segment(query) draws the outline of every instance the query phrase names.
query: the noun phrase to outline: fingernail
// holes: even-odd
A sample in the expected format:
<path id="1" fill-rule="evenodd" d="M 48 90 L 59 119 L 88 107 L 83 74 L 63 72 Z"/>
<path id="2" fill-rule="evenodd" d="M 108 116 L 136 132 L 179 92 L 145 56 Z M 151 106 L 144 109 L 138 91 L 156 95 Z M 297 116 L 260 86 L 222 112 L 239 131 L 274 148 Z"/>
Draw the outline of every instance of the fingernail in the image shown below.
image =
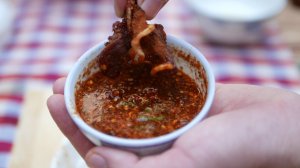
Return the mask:
<path id="1" fill-rule="evenodd" d="M 86 158 L 86 162 L 89 167 L 92 168 L 107 168 L 107 164 L 104 158 L 99 154 L 95 152 L 93 152 L 90 154 L 89 152 Z"/>
<path id="2" fill-rule="evenodd" d="M 160 9 L 164 6 L 167 1 L 168 0 L 155 1 L 149 0 L 145 0 L 140 7 L 144 10 L 147 16 L 147 19 L 151 19 L 156 16 Z"/>
<path id="3" fill-rule="evenodd" d="M 124 13 L 124 9 L 122 8 L 122 4 L 116 2 L 116 0 L 115 1 L 114 7 L 115 9 L 115 13 L 118 17 L 122 17 Z"/>
<path id="4" fill-rule="evenodd" d="M 144 0 L 138 0 L 138 5 L 141 6 L 144 2 Z"/>

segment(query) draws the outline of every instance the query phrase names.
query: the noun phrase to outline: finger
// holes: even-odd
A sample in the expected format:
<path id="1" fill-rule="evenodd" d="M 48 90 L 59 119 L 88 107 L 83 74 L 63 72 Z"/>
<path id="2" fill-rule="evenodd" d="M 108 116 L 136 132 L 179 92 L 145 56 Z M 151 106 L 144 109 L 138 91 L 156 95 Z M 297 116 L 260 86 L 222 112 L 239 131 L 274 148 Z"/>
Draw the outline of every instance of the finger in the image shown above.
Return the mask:
<path id="1" fill-rule="evenodd" d="M 100 146 L 101 147 L 96 147 L 89 151 L 85 158 L 86 161 L 89 167 L 93 168 L 99 167 L 120 168 L 118 167 L 127 168 L 131 168 L 137 163 L 138 159 L 138 157 L 132 153 L 111 148 Z"/>
<path id="2" fill-rule="evenodd" d="M 149 20 L 153 19 L 164 5 L 169 1 L 167 0 L 140 0 L 142 1 L 138 1 L 138 5 L 145 11 L 148 21 Z"/>
<path id="3" fill-rule="evenodd" d="M 91 168 L 96 167 L 104 167 L 117 168 L 121 167 L 126 168 L 154 168 L 152 167 L 161 168 L 174 168 L 191 167 L 195 167 L 195 161 L 184 152 L 178 148 L 173 148 L 161 154 L 145 157 L 139 160 L 137 156 L 129 152 L 119 150 L 105 147 L 95 147 L 86 155 L 86 159 L 87 163 Z M 176 160 L 173 159 L 176 158 Z"/>
<path id="4" fill-rule="evenodd" d="M 183 150 L 180 148 L 174 147 L 170 149 L 163 153 L 158 155 L 150 156 L 143 158 L 139 161 L 137 163 L 135 166 L 137 168 L 154 168 L 152 167 L 159 168 L 181 168 L 185 167 L 186 168 L 197 167 L 195 164 L 195 160 L 191 157 Z"/>
<path id="5" fill-rule="evenodd" d="M 125 0 L 114 0 L 114 6 L 115 12 L 118 17 L 122 17 L 124 14 L 126 6 L 127 1 Z"/>
<path id="6" fill-rule="evenodd" d="M 53 93 L 56 94 L 64 94 L 64 87 L 66 79 L 67 78 L 63 77 L 58 79 L 54 82 L 53 89 Z"/>
<path id="7" fill-rule="evenodd" d="M 63 133 L 70 141 L 82 157 L 84 157 L 88 151 L 89 150 L 94 146 L 82 133 L 74 123 L 68 114 L 65 105 L 64 96 L 62 95 L 55 94 L 48 98 L 47 102 L 48 108 L 50 112 L 52 117 L 60 129 Z"/>

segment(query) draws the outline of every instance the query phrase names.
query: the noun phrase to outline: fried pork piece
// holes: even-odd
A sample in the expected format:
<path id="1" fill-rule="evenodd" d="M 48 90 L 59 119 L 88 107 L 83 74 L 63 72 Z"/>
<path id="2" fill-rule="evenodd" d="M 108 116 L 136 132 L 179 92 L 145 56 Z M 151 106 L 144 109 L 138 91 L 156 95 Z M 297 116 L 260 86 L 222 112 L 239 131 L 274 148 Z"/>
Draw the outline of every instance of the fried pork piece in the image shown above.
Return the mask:
<path id="1" fill-rule="evenodd" d="M 127 0 L 127 7 L 125 16 L 122 22 L 118 22 L 114 23 L 113 28 L 114 34 L 108 38 L 109 40 L 101 54 L 99 56 L 99 61 L 100 67 L 104 74 L 110 77 L 115 77 L 119 75 L 125 65 L 129 63 L 132 64 L 148 64 L 152 67 L 151 74 L 154 75 L 161 71 L 170 70 L 174 68 L 172 63 L 171 56 L 166 43 L 166 35 L 163 29 L 163 26 L 158 24 L 152 25 L 148 25 L 146 21 L 146 17 L 145 13 L 137 4 L 136 0 Z"/>
<path id="2" fill-rule="evenodd" d="M 113 24 L 113 28 L 114 34 L 108 38 L 109 41 L 105 44 L 106 46 L 105 47 L 98 57 L 98 62 L 102 71 L 104 75 L 111 77 L 115 77 L 118 76 L 123 67 L 128 61 L 127 53 L 131 47 L 130 42 L 131 40 L 130 35 L 127 29 L 127 24 L 125 20 L 121 21 L 123 22 L 117 22 Z"/>

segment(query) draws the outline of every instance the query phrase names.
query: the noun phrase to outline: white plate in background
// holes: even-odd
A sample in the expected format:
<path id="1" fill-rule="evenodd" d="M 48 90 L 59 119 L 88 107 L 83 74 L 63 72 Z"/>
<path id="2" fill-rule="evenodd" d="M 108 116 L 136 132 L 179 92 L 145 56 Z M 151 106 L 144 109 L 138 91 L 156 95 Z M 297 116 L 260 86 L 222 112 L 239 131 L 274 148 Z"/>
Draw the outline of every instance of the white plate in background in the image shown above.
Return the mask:
<path id="1" fill-rule="evenodd" d="M 278 14 L 287 4 L 287 0 L 220 0 L 186 0 L 187 4 L 193 9 L 199 13 L 215 19 L 226 21 L 240 22 L 250 22 L 263 20 L 268 19 Z"/>
<path id="2" fill-rule="evenodd" d="M 63 142 L 61 147 L 57 152 L 53 158 L 51 165 L 51 168 L 88 168 L 88 167 L 85 163 L 85 162 L 77 152 L 72 145 L 66 138 Z"/>
<path id="3" fill-rule="evenodd" d="M 273 17 L 277 15 L 283 10 L 287 3 L 287 0 L 186 0 L 185 2 L 193 9 L 199 18 L 199 20 L 203 34 L 203 36 L 206 40 L 219 43 L 236 45 L 243 44 L 258 44 L 264 42 L 264 27 Z"/>

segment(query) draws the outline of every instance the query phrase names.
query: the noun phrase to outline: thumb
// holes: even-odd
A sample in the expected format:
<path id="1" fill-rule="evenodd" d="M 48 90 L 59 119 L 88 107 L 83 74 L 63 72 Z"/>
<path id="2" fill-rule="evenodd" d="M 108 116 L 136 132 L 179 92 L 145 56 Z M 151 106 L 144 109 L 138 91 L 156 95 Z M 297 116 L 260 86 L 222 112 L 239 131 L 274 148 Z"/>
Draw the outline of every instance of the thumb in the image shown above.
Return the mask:
<path id="1" fill-rule="evenodd" d="M 85 158 L 87 165 L 92 168 L 121 168 L 119 167 L 126 168 L 132 168 L 134 164 L 135 165 L 138 160 L 138 158 L 135 154 L 128 152 L 110 148 L 101 146 L 97 147 L 95 147 L 88 152 Z"/>
<path id="2" fill-rule="evenodd" d="M 180 168 L 184 167 L 186 168 L 195 167 L 195 161 L 191 158 L 182 150 L 176 147 L 174 147 L 162 153 L 157 155 L 153 155 L 141 158 L 138 158 L 135 154 L 128 152 L 101 146 L 102 147 L 96 147 L 90 150 L 86 156 L 85 159 L 89 167 L 94 168 L 134 168 L 132 167 L 139 168 Z"/>

